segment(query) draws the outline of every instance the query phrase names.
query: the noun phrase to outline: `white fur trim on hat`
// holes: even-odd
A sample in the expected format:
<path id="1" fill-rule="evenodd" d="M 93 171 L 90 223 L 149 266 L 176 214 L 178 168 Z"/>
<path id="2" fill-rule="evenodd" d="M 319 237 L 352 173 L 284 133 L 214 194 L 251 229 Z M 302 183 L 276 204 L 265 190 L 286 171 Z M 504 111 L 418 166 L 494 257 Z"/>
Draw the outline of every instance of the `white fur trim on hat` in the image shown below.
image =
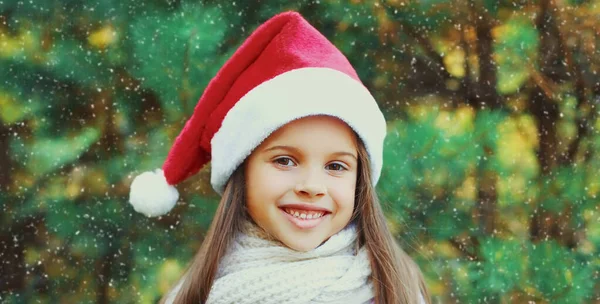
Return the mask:
<path id="1" fill-rule="evenodd" d="M 130 188 L 130 197 L 129 202 L 137 212 L 139 212 L 149 217 L 154 217 L 166 214 L 174 207 L 179 197 L 179 194 L 176 188 L 168 184 L 165 177 L 162 169 L 157 169 L 153 172 L 145 172 L 136 177 L 133 181 Z"/>
<path id="2" fill-rule="evenodd" d="M 377 183 L 381 172 L 383 157 L 383 143 L 386 133 L 386 124 L 385 119 L 372 95 L 360 82 L 341 72 L 330 68 L 302 68 L 283 73 L 255 87 L 240 99 L 225 117 L 220 128 L 211 141 L 212 156 L 211 163 L 211 183 L 215 191 L 222 194 L 226 183 L 233 172 L 251 153 L 255 148 L 273 132 L 290 121 L 312 115 L 327 115 L 336 117 L 347 123 L 359 136 L 365 145 L 371 161 L 373 185 Z"/>

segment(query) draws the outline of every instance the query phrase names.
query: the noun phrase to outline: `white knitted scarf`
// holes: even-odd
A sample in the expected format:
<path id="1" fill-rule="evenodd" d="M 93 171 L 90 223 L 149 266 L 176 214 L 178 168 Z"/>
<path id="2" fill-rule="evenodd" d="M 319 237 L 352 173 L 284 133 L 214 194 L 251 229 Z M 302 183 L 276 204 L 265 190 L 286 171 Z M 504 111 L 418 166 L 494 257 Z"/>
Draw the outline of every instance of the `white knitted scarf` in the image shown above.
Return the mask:
<path id="1" fill-rule="evenodd" d="M 237 235 L 233 244 L 222 259 L 207 302 L 211 304 L 252 303 L 368 303 L 374 299 L 373 288 L 369 278 L 371 274 L 370 264 L 366 248 L 355 250 L 357 237 L 356 225 L 351 224 L 330 238 L 320 246 L 308 252 L 298 252 L 269 237 L 262 229 L 251 223 L 244 223 L 244 232 Z"/>

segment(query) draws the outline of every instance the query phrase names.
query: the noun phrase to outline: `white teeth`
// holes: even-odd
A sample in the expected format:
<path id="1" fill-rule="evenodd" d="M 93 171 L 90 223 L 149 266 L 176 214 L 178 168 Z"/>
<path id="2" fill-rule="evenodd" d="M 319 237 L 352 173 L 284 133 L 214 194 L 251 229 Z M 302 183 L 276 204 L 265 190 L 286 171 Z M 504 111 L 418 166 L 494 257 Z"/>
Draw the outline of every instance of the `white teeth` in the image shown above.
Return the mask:
<path id="1" fill-rule="evenodd" d="M 284 211 L 289 214 L 297 218 L 305 219 L 309 220 L 312 219 L 316 219 L 322 217 L 324 214 L 324 212 L 317 212 L 303 213 L 292 209 L 286 208 L 285 207 Z"/>

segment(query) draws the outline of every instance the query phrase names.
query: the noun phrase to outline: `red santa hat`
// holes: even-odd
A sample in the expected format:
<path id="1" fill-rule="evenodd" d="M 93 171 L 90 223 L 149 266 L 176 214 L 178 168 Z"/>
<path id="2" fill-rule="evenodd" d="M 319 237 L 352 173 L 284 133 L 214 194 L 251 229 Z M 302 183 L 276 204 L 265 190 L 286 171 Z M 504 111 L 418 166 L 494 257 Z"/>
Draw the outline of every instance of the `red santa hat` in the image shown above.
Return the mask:
<path id="1" fill-rule="evenodd" d="M 174 186 L 196 173 L 211 160 L 211 186 L 221 195 L 231 174 L 251 153 L 254 149 L 274 131 L 293 120 L 312 115 L 328 115 L 341 119 L 353 129 L 364 143 L 372 165 L 372 183 L 376 184 L 381 173 L 383 143 L 386 132 L 385 120 L 375 100 L 361 82 L 356 72 L 344 55 L 329 41 L 296 12 L 286 12 L 275 16 L 258 27 L 223 66 L 207 87 L 197 104 L 192 115 L 175 141 L 161 169 L 144 173 L 134 179 L 131 186 L 130 201 L 135 210 L 149 216 L 165 215 L 175 204 L 179 196 Z"/>

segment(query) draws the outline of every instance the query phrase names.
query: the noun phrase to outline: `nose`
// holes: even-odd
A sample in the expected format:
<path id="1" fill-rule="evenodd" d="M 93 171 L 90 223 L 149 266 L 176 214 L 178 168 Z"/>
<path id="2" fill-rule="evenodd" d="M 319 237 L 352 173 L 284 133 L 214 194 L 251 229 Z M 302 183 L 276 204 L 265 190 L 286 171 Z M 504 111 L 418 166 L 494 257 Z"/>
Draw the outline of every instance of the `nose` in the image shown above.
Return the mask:
<path id="1" fill-rule="evenodd" d="M 308 170 L 307 174 L 304 175 L 296 185 L 294 189 L 297 195 L 305 197 L 318 197 L 326 195 L 326 187 L 323 181 L 320 177 L 319 171 L 321 171 L 317 169 L 315 170 Z"/>

